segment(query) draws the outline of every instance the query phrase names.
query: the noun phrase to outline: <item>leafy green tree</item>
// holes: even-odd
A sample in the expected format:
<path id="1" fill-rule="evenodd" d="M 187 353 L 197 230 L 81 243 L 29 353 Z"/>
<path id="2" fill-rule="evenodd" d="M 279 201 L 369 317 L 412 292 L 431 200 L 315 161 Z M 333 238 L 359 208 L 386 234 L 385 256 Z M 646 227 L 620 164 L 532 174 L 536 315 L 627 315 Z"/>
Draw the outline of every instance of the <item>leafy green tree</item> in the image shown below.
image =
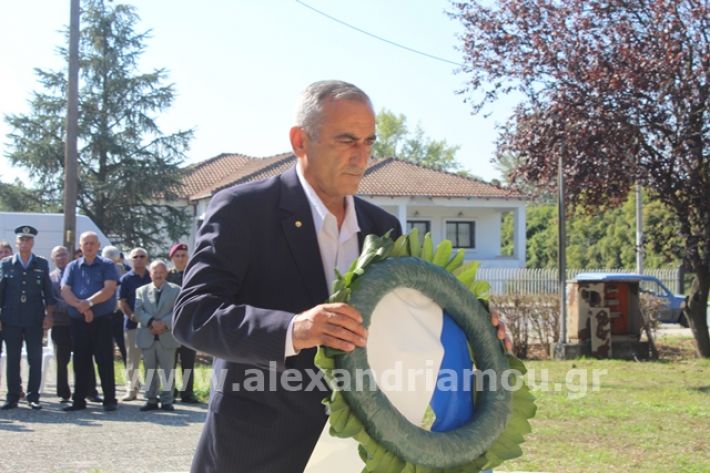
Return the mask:
<path id="1" fill-rule="evenodd" d="M 527 261 L 526 265 L 530 268 L 552 268 L 557 267 L 557 226 L 556 207 L 552 205 L 540 205 L 528 207 L 526 216 L 527 224 L 526 229 Z"/>
<path id="2" fill-rule="evenodd" d="M 406 123 L 406 117 L 402 114 L 398 115 L 386 109 L 382 109 L 376 116 L 377 139 L 373 147 L 373 154 L 378 157 L 387 157 L 398 156 L 404 141 L 408 135 L 408 131 Z"/>
<path id="3" fill-rule="evenodd" d="M 403 114 L 398 115 L 386 109 L 382 109 L 376 116 L 377 134 L 377 140 L 373 147 L 373 154 L 378 157 L 395 157 L 426 166 L 444 170 L 454 171 L 460 169 L 461 165 L 456 160 L 456 156 L 459 146 L 451 146 L 444 140 L 435 140 L 427 137 L 419 124 L 412 133 L 408 128 L 406 118 Z"/>
<path id="4" fill-rule="evenodd" d="M 0 182 L 0 211 L 21 212 L 55 212 L 59 210 L 52 202 L 48 202 L 42 193 L 25 187 L 21 181 L 17 180 L 13 183 L 8 183 Z"/>
<path id="5" fill-rule="evenodd" d="M 635 239 L 635 196 L 630 196 L 621 207 L 609 209 L 597 214 L 590 214 L 580 208 L 567 217 L 567 244 L 566 248 L 567 266 L 571 268 L 590 268 L 594 269 L 611 268 L 634 268 L 636 264 Z M 644 232 L 644 266 L 648 268 L 658 268 L 677 267 L 681 264 L 682 241 L 678 235 L 678 224 L 674 220 L 673 214 L 659 201 L 651 201 L 646 196 L 643 208 Z M 539 204 L 528 207 L 526 214 L 527 224 L 527 268 L 557 268 L 557 209 L 555 204 Z M 508 226 L 504 220 L 502 241 L 512 240 L 512 219 Z M 672 255 L 672 249 L 677 251 L 676 256 Z"/>
<path id="6" fill-rule="evenodd" d="M 92 218 L 104 232 L 117 238 L 119 243 L 129 246 L 164 246 L 166 238 L 174 239 L 183 234 L 189 218 L 183 212 L 163 203 L 174 198 L 173 191 L 180 183 L 182 163 L 192 135 L 192 130 L 164 133 L 156 122 L 158 114 L 171 106 L 174 99 L 174 86 L 166 83 L 166 70 L 160 69 L 145 73 L 139 72 L 139 62 L 148 33 L 138 33 L 134 30 L 138 17 L 133 6 L 108 4 L 101 0 L 84 0 L 81 19 L 78 163 L 79 177 L 77 205 L 81 212 Z M 5 118 L 11 127 L 9 160 L 14 164 L 26 168 L 46 197 L 57 204 L 62 202 L 66 96 L 66 71 L 36 70 L 41 89 L 32 95 L 30 113 L 23 115 L 10 115 Z M 67 48 L 59 47 L 60 54 L 68 58 Z"/>

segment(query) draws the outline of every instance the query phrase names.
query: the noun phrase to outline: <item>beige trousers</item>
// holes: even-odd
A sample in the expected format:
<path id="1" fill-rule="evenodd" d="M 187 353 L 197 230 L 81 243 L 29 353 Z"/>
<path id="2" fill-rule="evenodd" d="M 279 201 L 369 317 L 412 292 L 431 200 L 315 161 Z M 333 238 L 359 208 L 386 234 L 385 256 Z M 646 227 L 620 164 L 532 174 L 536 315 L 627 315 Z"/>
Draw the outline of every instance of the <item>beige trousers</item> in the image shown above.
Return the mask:
<path id="1" fill-rule="evenodd" d="M 142 384 L 140 369 L 140 364 L 142 357 L 142 350 L 136 346 L 136 339 L 137 329 L 124 330 L 124 337 L 126 349 L 126 391 L 130 394 L 137 394 Z"/>

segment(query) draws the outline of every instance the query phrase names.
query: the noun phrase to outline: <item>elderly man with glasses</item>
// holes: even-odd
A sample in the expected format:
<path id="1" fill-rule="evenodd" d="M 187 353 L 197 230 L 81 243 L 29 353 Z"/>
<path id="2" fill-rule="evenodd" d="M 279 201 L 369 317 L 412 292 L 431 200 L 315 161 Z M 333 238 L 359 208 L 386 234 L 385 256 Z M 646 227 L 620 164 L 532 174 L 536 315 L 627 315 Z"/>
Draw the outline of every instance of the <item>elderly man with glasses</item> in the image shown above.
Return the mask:
<path id="1" fill-rule="evenodd" d="M 141 383 L 139 368 L 142 356 L 141 350 L 136 343 L 136 336 L 138 324 L 134 314 L 136 290 L 142 286 L 151 283 L 151 277 L 147 269 L 148 261 L 148 253 L 144 248 L 136 247 L 128 254 L 132 265 L 132 270 L 123 275 L 120 280 L 119 301 L 119 307 L 125 316 L 125 324 L 124 329 L 126 353 L 126 375 L 127 379 L 126 394 L 121 401 L 131 401 L 136 400 Z"/>

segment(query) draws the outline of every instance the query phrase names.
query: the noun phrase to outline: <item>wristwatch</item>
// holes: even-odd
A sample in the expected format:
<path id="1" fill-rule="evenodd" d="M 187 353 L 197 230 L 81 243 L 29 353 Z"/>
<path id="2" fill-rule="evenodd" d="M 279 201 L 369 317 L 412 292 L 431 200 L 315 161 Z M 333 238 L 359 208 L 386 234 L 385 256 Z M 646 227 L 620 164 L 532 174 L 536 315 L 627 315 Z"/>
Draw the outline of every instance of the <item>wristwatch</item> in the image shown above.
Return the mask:
<path id="1" fill-rule="evenodd" d="M 94 305 L 93 301 L 92 301 L 88 299 L 87 300 L 87 301 L 89 305 L 90 308 L 94 306 Z"/>

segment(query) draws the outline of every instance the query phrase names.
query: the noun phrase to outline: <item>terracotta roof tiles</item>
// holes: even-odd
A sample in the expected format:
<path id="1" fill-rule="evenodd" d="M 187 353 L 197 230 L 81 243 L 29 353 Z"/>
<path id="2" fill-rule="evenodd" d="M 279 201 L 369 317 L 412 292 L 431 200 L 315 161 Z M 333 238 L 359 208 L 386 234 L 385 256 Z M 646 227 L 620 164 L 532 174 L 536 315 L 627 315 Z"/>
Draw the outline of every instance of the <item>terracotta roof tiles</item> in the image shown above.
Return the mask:
<path id="1" fill-rule="evenodd" d="M 374 157 L 368 164 L 368 168 L 360 186 L 359 194 L 374 196 L 414 196 L 456 198 L 469 198 L 526 199 L 525 196 L 513 190 L 499 187 L 475 178 L 437 170 L 394 158 L 379 159 Z M 189 167 L 183 182 L 184 186 L 180 193 L 190 200 L 198 200 L 208 198 L 218 191 L 231 185 L 264 179 L 282 173 L 294 164 L 296 159 L 292 153 L 284 153 L 278 155 L 262 158 L 251 157 L 239 154 L 223 154 Z"/>

